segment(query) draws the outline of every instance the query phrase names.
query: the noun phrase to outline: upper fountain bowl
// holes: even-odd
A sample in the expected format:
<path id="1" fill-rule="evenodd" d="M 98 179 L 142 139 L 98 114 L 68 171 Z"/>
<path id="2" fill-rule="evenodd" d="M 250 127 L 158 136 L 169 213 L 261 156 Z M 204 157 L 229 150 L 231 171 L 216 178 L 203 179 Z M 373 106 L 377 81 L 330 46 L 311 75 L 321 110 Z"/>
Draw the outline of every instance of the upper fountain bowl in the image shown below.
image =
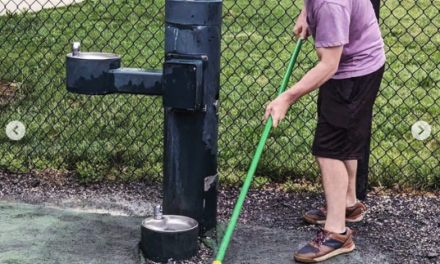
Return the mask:
<path id="1" fill-rule="evenodd" d="M 67 54 L 67 57 L 70 58 L 85 60 L 113 60 L 122 58 L 119 55 L 111 53 L 95 52 L 94 52 L 79 52 L 78 55 L 73 55 L 73 53 L 71 53 Z"/>
<path id="2" fill-rule="evenodd" d="M 109 71 L 111 70 L 120 68 L 121 64 L 121 58 L 118 54 L 95 52 L 81 52 L 78 50 L 73 50 L 75 51 L 66 55 L 66 65 L 67 89 L 69 92 L 92 95 L 105 94 L 111 93 L 111 89 L 109 77 Z"/>

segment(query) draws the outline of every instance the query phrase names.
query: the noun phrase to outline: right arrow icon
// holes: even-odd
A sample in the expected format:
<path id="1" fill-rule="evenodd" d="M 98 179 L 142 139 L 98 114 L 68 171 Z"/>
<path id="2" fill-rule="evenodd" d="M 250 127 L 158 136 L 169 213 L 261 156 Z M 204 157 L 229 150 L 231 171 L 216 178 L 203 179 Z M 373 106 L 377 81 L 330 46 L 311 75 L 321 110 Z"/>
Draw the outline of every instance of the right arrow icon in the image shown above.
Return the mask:
<path id="1" fill-rule="evenodd" d="M 414 138 L 418 140 L 424 140 L 428 138 L 430 136 L 431 132 L 431 127 L 427 122 L 423 121 L 417 121 L 417 122 L 413 124 L 411 131 Z"/>

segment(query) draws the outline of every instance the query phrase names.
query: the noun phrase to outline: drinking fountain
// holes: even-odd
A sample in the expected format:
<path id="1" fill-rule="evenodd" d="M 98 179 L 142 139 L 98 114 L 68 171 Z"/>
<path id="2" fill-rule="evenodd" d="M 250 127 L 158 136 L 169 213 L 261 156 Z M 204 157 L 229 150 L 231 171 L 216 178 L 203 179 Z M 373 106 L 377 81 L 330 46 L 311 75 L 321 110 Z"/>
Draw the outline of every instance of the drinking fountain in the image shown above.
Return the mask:
<path id="1" fill-rule="evenodd" d="M 72 44 L 72 52 L 66 55 L 66 82 L 68 92 L 98 96 L 122 93 L 162 96 L 164 118 L 163 215 L 171 215 L 188 217 L 197 221 L 199 235 L 211 234 L 216 227 L 218 179 L 217 166 L 218 126 L 219 92 L 221 46 L 222 0 L 166 0 L 165 5 L 165 53 L 162 70 L 150 69 L 123 68 L 121 64 L 121 56 L 113 53 L 93 52 L 83 52 L 79 41 Z"/>

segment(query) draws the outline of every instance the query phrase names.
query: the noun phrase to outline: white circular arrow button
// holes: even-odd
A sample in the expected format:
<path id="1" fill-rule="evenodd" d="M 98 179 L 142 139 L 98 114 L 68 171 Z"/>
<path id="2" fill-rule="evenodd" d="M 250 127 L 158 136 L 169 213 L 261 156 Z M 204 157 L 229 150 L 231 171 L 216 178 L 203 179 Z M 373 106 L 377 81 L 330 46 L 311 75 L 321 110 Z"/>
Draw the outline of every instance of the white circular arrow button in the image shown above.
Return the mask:
<path id="1" fill-rule="evenodd" d="M 16 141 L 21 139 L 24 137 L 26 130 L 24 124 L 19 121 L 11 121 L 6 127 L 6 133 L 8 137 L 12 140 L 16 140 Z"/>
<path id="2" fill-rule="evenodd" d="M 416 121 L 418 122 L 414 123 L 411 129 L 412 134 L 415 139 L 423 141 L 429 137 L 431 133 L 431 127 L 427 122 L 423 121 Z"/>

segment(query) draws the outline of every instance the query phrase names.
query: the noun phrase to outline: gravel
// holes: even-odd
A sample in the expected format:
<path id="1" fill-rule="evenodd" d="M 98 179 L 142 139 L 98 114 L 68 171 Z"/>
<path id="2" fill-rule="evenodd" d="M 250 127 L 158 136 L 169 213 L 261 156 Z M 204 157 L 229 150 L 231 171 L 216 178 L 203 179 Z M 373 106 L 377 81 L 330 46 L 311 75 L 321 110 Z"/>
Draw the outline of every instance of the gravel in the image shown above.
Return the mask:
<path id="1" fill-rule="evenodd" d="M 412 196 L 399 194 L 401 195 L 367 195 L 366 203 L 369 209 L 363 222 L 348 225 L 357 231 L 356 236 L 361 238 L 365 241 L 374 245 L 391 254 L 395 263 L 440 263 L 440 196 Z M 312 208 L 321 208 L 324 202 L 323 194 L 307 195 L 300 195 L 292 193 L 288 193 L 275 189 L 267 189 L 265 190 L 251 190 L 242 212 L 240 222 L 246 224 L 290 230 L 315 232 L 316 226 L 304 224 L 301 217 L 302 213 Z M 224 209 L 220 211 L 220 219 L 227 220 L 232 211 L 234 200 L 232 199 L 238 195 L 238 190 L 223 190 L 219 196 Z"/>
<path id="2" fill-rule="evenodd" d="M 88 212 L 122 215 L 151 216 L 153 205 L 161 203 L 161 185 L 149 185 L 145 183 L 106 183 L 86 185 L 82 185 L 75 181 L 75 175 L 49 170 L 36 174 L 8 174 L 0 173 L 0 199 L 35 204 L 44 204 L 48 206 Z M 385 252 L 389 252 L 393 259 L 393 263 L 431 263 L 440 264 L 440 195 L 421 196 L 398 194 L 381 195 L 369 194 L 365 202 L 369 208 L 366 217 L 361 223 L 350 224 L 351 228 L 357 230 L 357 236 L 363 240 L 364 244 L 372 243 Z M 274 187 L 257 190 L 250 190 L 238 222 L 244 225 L 248 225 L 292 231 L 314 232 L 315 226 L 305 224 L 301 217 L 302 213 L 312 208 L 320 208 L 324 203 L 323 194 L 287 193 L 278 188 Z M 221 188 L 219 192 L 219 208 L 218 217 L 221 222 L 228 222 L 240 190 L 230 188 Z M 182 264 L 207 263 L 212 257 L 213 251 L 200 242 L 200 250 L 198 255 L 189 261 L 170 261 L 169 264 Z M 152 264 L 148 259 L 145 263 Z"/>

